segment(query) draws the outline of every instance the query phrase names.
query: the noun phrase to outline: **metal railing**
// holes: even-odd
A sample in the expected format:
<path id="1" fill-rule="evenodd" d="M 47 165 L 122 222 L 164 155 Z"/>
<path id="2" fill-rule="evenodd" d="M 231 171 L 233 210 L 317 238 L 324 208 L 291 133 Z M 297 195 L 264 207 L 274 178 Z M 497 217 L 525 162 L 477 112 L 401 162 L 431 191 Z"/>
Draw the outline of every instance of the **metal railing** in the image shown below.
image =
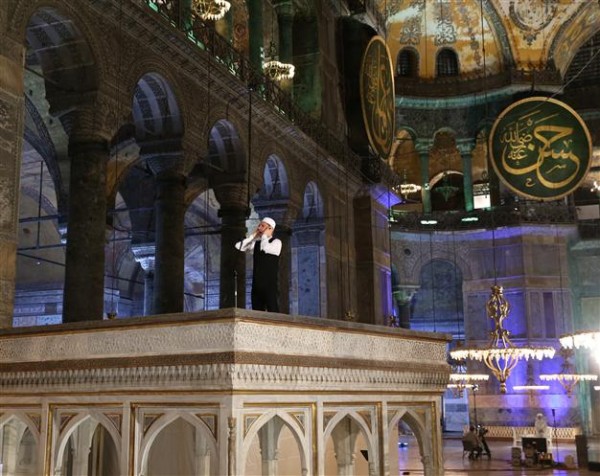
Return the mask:
<path id="1" fill-rule="evenodd" d="M 426 215 L 418 212 L 404 212 L 400 210 L 393 210 L 390 216 L 390 222 L 393 229 L 411 231 L 425 230 L 434 231 L 469 229 L 488 229 L 505 226 L 515 226 L 527 224 L 575 224 L 577 220 L 576 210 L 574 206 L 569 206 L 555 202 L 532 202 L 527 201 L 501 206 L 497 206 L 492 209 L 480 209 L 469 212 L 458 210 L 433 212 Z"/>
<path id="2" fill-rule="evenodd" d="M 333 134 L 318 120 L 306 113 L 295 103 L 290 94 L 283 90 L 272 80 L 251 64 L 249 59 L 235 49 L 228 40 L 219 34 L 211 23 L 189 14 L 189 8 L 187 13 L 181 0 L 145 0 L 147 6 L 176 28 L 184 33 L 189 40 L 208 53 L 231 74 L 256 92 L 278 114 L 286 118 L 299 129 L 326 150 L 334 158 L 350 170 L 364 176 L 361 158 L 348 145 Z M 382 177 L 393 180 L 395 176 L 386 169 L 384 162 L 377 165 Z"/>

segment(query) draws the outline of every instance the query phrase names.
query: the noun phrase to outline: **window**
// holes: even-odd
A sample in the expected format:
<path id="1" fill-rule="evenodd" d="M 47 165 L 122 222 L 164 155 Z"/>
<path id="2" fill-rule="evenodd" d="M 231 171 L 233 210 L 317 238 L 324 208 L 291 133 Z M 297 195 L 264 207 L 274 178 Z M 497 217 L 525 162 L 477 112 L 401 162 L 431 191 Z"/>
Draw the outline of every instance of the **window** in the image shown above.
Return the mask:
<path id="1" fill-rule="evenodd" d="M 458 61 L 457 54 L 453 50 L 446 48 L 439 50 L 436 60 L 436 65 L 437 77 L 442 77 L 457 76 L 459 72 L 458 69 Z"/>
<path id="2" fill-rule="evenodd" d="M 418 73 L 418 54 L 414 50 L 405 48 L 399 52 L 397 59 L 397 64 L 396 75 L 403 77 L 416 77 Z"/>

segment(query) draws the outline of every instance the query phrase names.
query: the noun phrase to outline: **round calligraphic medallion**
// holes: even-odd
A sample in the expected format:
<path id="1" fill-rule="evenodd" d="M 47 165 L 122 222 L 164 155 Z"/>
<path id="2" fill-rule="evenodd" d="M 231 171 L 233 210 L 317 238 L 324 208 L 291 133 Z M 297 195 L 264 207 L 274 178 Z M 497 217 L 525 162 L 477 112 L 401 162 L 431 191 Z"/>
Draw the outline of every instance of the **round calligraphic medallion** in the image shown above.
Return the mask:
<path id="1" fill-rule="evenodd" d="M 372 148 L 382 158 L 387 159 L 390 154 L 395 132 L 395 120 L 394 85 L 392 65 L 390 54 L 386 44 L 381 36 L 375 36 L 370 41 L 366 48 L 363 58 L 360 73 L 360 90 L 363 119 L 368 138 Z"/>
<path id="2" fill-rule="evenodd" d="M 489 140 L 492 163 L 497 174 L 507 187 L 523 197 L 549 201 L 563 197 L 577 188 L 588 172 L 591 164 L 592 144 L 589 132 L 583 120 L 573 109 L 561 101 L 544 97 L 531 97 L 512 104 L 503 111 L 494 123 Z"/>

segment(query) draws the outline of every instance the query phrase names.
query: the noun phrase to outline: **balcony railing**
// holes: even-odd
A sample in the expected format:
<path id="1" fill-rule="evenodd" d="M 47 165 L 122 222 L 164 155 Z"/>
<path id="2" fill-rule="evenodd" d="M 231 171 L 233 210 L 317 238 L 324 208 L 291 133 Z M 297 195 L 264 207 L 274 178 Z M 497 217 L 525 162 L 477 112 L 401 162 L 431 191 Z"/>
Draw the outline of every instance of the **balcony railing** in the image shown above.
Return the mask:
<path id="1" fill-rule="evenodd" d="M 186 13 L 181 0 L 145 0 L 147 6 L 176 28 L 184 33 L 189 40 L 208 53 L 231 74 L 237 78 L 244 84 L 253 89 L 267 104 L 271 105 L 276 113 L 284 117 L 323 148 L 328 151 L 330 155 L 350 170 L 360 174 L 363 169 L 361 158 L 344 142 L 331 133 L 322 123 L 305 112 L 295 103 L 290 95 L 279 87 L 277 83 L 269 78 L 251 64 L 248 58 L 233 48 L 229 41 L 220 35 L 215 29 L 212 23 Z M 395 176 L 382 161 L 375 168 L 380 172 L 379 177 L 394 181 Z"/>
<path id="2" fill-rule="evenodd" d="M 551 202 L 546 203 L 532 202 L 519 202 L 514 204 L 495 207 L 491 209 L 474 210 L 473 212 L 459 211 L 444 211 L 434 212 L 425 215 L 418 212 L 405 212 L 401 210 L 394 210 L 390 216 L 390 221 L 394 230 L 417 231 L 421 230 L 438 231 L 469 229 L 489 229 L 504 226 L 515 226 L 529 224 L 575 224 L 577 220 L 575 207 L 565 205 L 561 203 Z"/>

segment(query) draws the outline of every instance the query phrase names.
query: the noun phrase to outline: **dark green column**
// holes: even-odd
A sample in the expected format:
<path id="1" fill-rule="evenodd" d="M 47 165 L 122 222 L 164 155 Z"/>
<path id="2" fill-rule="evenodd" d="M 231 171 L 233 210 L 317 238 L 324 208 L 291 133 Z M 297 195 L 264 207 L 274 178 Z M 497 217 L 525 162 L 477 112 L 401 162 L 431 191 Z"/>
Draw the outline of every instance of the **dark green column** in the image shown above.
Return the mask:
<path id="1" fill-rule="evenodd" d="M 63 304 L 63 322 L 73 322 L 103 319 L 104 305 L 104 277 L 106 230 L 106 166 L 109 156 L 108 142 L 100 137 L 89 140 L 69 143 L 70 175 L 69 204 Z"/>
<path id="2" fill-rule="evenodd" d="M 421 193 L 422 197 L 423 211 L 424 214 L 428 214 L 432 212 L 431 197 L 431 193 L 429 181 L 429 159 L 430 143 L 417 143 L 416 149 L 419 155 L 420 161 L 421 184 L 422 188 Z"/>
<path id="3" fill-rule="evenodd" d="M 473 189 L 472 172 L 472 154 L 475 144 L 471 139 L 467 141 L 462 141 L 457 143 L 457 147 L 461 155 L 463 172 L 463 181 L 465 205 L 465 210 L 469 212 L 474 209 Z"/>
<path id="4" fill-rule="evenodd" d="M 155 213 L 156 217 L 156 246 L 154 280 L 154 291 L 153 314 L 175 313 L 183 312 L 184 272 L 184 208 L 185 178 L 180 172 L 168 170 L 159 172 L 155 175 L 156 185 Z"/>
<path id="5" fill-rule="evenodd" d="M 256 68 L 260 70 L 262 69 L 262 59 L 264 43 L 263 34 L 263 0 L 248 0 L 249 22 L 249 55 L 250 63 Z"/>
<path id="6" fill-rule="evenodd" d="M 228 308 L 232 307 L 245 308 L 246 300 L 246 255 L 235 248 L 235 243 L 245 238 L 247 232 L 245 223 L 248 215 L 248 211 L 246 206 L 222 206 L 218 213 L 222 220 L 221 229 L 220 297 L 220 308 Z"/>

